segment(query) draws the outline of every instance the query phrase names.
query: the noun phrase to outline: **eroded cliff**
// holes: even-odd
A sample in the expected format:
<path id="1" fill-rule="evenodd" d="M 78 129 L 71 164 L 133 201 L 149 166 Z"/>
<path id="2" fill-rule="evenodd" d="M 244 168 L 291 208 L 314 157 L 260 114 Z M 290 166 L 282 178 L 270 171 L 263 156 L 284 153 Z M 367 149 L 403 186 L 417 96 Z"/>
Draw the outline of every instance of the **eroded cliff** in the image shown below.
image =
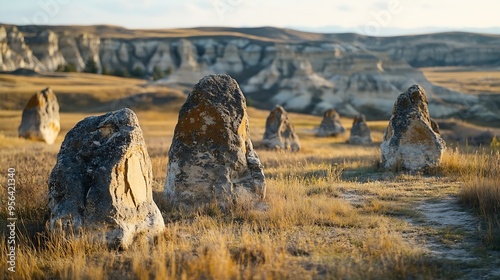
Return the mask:
<path id="1" fill-rule="evenodd" d="M 331 108 L 346 116 L 364 114 L 370 119 L 384 119 L 390 116 L 393 99 L 412 84 L 419 84 L 426 88 L 432 115 L 438 118 L 455 117 L 496 121 L 500 120 L 499 114 L 488 109 L 477 96 L 467 95 L 431 84 L 416 67 L 425 66 L 478 65 L 500 66 L 500 37 L 491 35 L 456 33 L 381 38 L 369 37 L 353 34 L 315 34 L 283 29 L 263 28 L 232 29 L 228 28 L 208 28 L 176 30 L 139 31 L 107 26 L 82 27 L 16 26 L 0 25 L 0 71 L 11 71 L 22 67 L 42 71 L 55 71 L 59 65 L 73 64 L 79 72 L 89 59 L 95 60 L 98 69 L 130 71 L 140 69 L 146 77 L 151 76 L 156 69 L 172 72 L 166 77 L 154 83 L 190 87 L 207 74 L 231 74 L 239 83 L 254 106 L 270 109 L 279 104 L 290 111 L 319 114 Z"/>

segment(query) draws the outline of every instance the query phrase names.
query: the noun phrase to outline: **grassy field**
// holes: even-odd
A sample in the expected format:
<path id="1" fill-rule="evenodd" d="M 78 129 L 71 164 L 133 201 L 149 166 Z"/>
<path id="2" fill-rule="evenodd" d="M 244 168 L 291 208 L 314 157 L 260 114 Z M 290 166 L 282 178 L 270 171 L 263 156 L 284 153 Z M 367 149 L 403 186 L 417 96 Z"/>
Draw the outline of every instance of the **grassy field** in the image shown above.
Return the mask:
<path id="1" fill-rule="evenodd" d="M 142 109 L 156 109 L 156 105 L 160 104 L 164 107 L 179 106 L 185 97 L 182 92 L 169 88 L 147 85 L 145 80 L 115 77 L 115 76 L 80 73 L 43 73 L 30 76 L 0 74 L 0 110 L 22 110 L 29 99 L 34 93 L 49 86 L 56 93 L 62 112 L 96 112 L 107 111 L 121 107 L 135 107 L 148 103 L 148 108 Z"/>
<path id="2" fill-rule="evenodd" d="M 498 182 L 500 171 L 500 155 L 495 149 L 466 147 L 447 150 L 441 166 L 427 174 L 391 173 L 379 169 L 380 150 L 379 146 L 387 121 L 369 122 L 375 144 L 371 146 L 354 146 L 346 144 L 349 134 L 336 138 L 318 138 L 313 135 L 322 118 L 290 113 L 290 120 L 295 124 L 303 149 L 295 154 L 257 149 L 265 170 L 267 182 L 266 211 L 236 206 L 225 213 L 212 206 L 197 212 L 171 211 L 161 195 L 166 176 L 167 156 L 177 118 L 177 107 L 154 111 L 138 110 L 137 114 L 153 164 L 155 199 L 162 212 L 167 228 L 156 244 L 137 244 L 127 251 L 110 250 L 82 238 L 56 235 L 46 231 L 47 209 L 47 180 L 56 160 L 57 153 L 67 131 L 90 113 L 61 113 L 61 132 L 54 145 L 50 146 L 17 138 L 17 128 L 21 119 L 21 110 L 0 110 L 0 135 L 1 205 L 7 205 L 7 169 L 16 168 L 16 214 L 18 219 L 16 273 L 7 272 L 6 207 L 0 207 L 0 226 L 1 238 L 0 272 L 4 278 L 35 279 L 267 279 L 471 279 L 500 277 L 500 242 L 499 238 L 500 188 Z M 249 107 L 251 137 L 255 146 L 259 146 L 268 112 Z M 352 119 L 342 119 L 343 124 L 349 132 Z M 130 80 L 131 86 L 138 81 Z"/>
<path id="3" fill-rule="evenodd" d="M 497 69 L 480 69 L 465 67 L 436 67 L 434 68 L 421 68 L 421 70 L 430 82 L 450 89 L 470 94 L 500 94 L 500 71 Z"/>

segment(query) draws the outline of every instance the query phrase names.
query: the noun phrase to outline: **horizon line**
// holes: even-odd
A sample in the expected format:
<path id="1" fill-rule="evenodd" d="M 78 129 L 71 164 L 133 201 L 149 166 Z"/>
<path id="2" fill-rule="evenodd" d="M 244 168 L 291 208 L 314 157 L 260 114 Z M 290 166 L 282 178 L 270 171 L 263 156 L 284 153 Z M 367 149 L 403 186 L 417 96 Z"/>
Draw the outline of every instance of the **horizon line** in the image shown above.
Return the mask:
<path id="1" fill-rule="evenodd" d="M 390 37 L 413 36 L 433 34 L 452 33 L 465 33 L 489 35 L 500 35 L 500 26 L 482 27 L 462 27 L 458 28 L 450 27 L 431 27 L 433 26 L 414 28 L 384 28 L 384 34 L 372 35 L 363 33 L 359 27 L 325 26 L 316 27 L 300 26 L 288 26 L 284 27 L 268 25 L 250 26 L 232 26 L 214 25 L 182 27 L 130 27 L 106 23 L 86 24 L 21 24 L 0 22 L 0 25 L 17 26 L 17 27 L 26 26 L 59 27 L 111 27 L 129 30 L 168 30 L 191 29 L 219 28 L 222 29 L 258 29 L 271 28 L 276 29 L 298 31 L 298 32 L 318 34 L 350 34 L 371 37 Z M 327 30 L 331 28 L 331 32 Z M 491 30 L 493 29 L 497 29 L 497 31 Z"/>

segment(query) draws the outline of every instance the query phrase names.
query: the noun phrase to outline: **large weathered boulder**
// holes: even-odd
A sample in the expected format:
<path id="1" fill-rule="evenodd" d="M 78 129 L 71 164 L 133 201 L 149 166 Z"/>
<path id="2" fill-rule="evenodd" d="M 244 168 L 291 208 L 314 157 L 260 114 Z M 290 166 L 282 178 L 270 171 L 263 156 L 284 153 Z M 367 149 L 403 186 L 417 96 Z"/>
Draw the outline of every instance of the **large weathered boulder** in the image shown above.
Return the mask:
<path id="1" fill-rule="evenodd" d="M 18 129 L 19 137 L 40 141 L 44 141 L 48 144 L 53 144 L 60 130 L 59 104 L 55 95 L 49 87 L 39 92 L 35 93 L 28 102 L 23 111 L 21 124 Z"/>
<path id="2" fill-rule="evenodd" d="M 367 145 L 372 143 L 371 133 L 366 122 L 366 119 L 364 115 L 357 115 L 359 116 L 355 116 L 351 130 L 350 135 L 349 143 L 354 144 Z"/>
<path id="3" fill-rule="evenodd" d="M 328 109 L 324 114 L 324 116 L 319 128 L 317 135 L 318 136 L 322 137 L 331 136 L 337 136 L 344 133 L 346 131 L 345 130 L 340 121 L 340 117 L 338 113 L 333 109 Z"/>
<path id="4" fill-rule="evenodd" d="M 181 109 L 169 153 L 169 159 L 165 189 L 165 194 L 177 207 L 191 209 L 216 201 L 220 207 L 224 208 L 228 202 L 239 197 L 248 198 L 252 201 L 264 198 L 266 190 L 265 181 L 262 166 L 249 137 L 249 122 L 246 110 L 246 102 L 238 83 L 228 75 L 211 75 L 203 78 L 196 84 Z"/>
<path id="5" fill-rule="evenodd" d="M 392 116 L 386 129 L 381 147 L 382 157 L 382 164 L 385 168 L 392 169 L 403 169 L 411 171 L 417 171 L 438 165 L 445 149 L 445 143 L 436 131 L 438 129 L 432 125 L 428 109 L 428 103 L 426 94 L 423 88 L 418 85 L 413 85 L 405 92 L 399 95 L 394 105 Z"/>
<path id="6" fill-rule="evenodd" d="M 295 132 L 295 128 L 288 118 L 288 114 L 285 109 L 281 105 L 277 105 L 271 112 L 266 121 L 266 128 L 261 144 L 264 147 L 270 149 L 280 149 L 294 151 L 300 151 L 300 145 L 299 138 Z"/>
<path id="7" fill-rule="evenodd" d="M 134 112 L 129 109 L 123 109 L 103 115 L 85 118 L 67 133 L 57 158 L 57 162 L 50 175 L 49 182 L 49 202 L 50 218 L 49 225 L 52 230 L 77 230 L 84 228 L 94 233 L 111 247 L 127 248 L 138 235 L 152 238 L 164 230 L 164 222 L 160 212 L 152 197 L 152 167 L 140 126 Z"/>

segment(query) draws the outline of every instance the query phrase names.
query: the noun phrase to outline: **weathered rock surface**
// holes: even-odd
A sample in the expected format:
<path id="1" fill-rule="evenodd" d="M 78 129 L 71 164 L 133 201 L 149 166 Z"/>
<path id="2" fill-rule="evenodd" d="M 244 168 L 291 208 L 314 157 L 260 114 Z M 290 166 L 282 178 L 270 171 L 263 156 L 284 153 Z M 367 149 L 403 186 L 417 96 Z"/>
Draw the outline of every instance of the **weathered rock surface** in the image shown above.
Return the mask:
<path id="1" fill-rule="evenodd" d="M 402 36 L 390 38 L 385 38 L 381 40 L 382 46 L 375 47 L 371 38 L 366 41 L 367 45 L 371 44 L 373 49 L 384 51 L 393 57 L 397 57 L 406 61 L 414 67 L 458 66 L 483 65 L 494 65 L 498 63 L 498 49 L 493 44 L 498 44 L 499 40 L 498 36 L 486 34 L 479 34 L 460 32 L 443 33 L 408 36 Z"/>
<path id="2" fill-rule="evenodd" d="M 282 105 L 286 110 L 319 115 L 329 108 L 333 108 L 342 115 L 353 117 L 365 111 L 369 118 L 378 119 L 383 116 L 389 118 L 395 96 L 413 84 L 421 84 L 429 89 L 428 96 L 432 103 L 430 109 L 436 117 L 445 117 L 463 114 L 472 110 L 472 105 L 479 103 L 478 96 L 469 96 L 433 85 L 426 78 L 418 69 L 414 69 L 407 62 L 396 60 L 384 55 L 376 55 L 354 45 L 334 43 L 324 43 L 316 47 L 306 46 L 306 44 L 296 44 L 276 47 L 270 65 L 264 65 L 262 70 L 248 79 L 242 86 L 245 91 L 254 104 L 263 108 L 269 108 L 270 103 Z M 491 111 L 485 108 L 482 114 Z"/>
<path id="3" fill-rule="evenodd" d="M 280 149 L 287 150 L 295 152 L 300 150 L 300 143 L 299 138 L 295 132 L 295 128 L 288 118 L 288 114 L 282 106 L 278 105 L 271 112 L 266 121 L 266 128 L 261 144 L 264 147 L 270 149 Z"/>
<path id="4" fill-rule="evenodd" d="M 57 158 L 57 162 L 49 177 L 49 201 L 50 219 L 49 224 L 51 229 L 78 230 L 82 228 L 96 233 L 98 238 L 102 238 L 108 246 L 126 248 L 133 242 L 134 238 L 140 235 L 152 238 L 164 230 L 164 222 L 160 212 L 152 197 L 152 182 L 153 178 L 151 163 L 139 123 L 135 113 L 129 109 L 122 109 L 104 115 L 85 118 L 67 133 Z"/>
<path id="5" fill-rule="evenodd" d="M 194 87 L 180 111 L 171 146 L 169 152 L 169 159 L 165 189 L 165 194 L 176 206 L 191 209 L 216 201 L 221 207 L 225 207 L 232 199 L 243 197 L 257 200 L 265 197 L 266 187 L 262 166 L 249 137 L 249 122 L 246 110 L 246 101 L 236 81 L 227 75 L 210 75 L 200 80 Z"/>
<path id="6" fill-rule="evenodd" d="M 38 58 L 39 62 L 40 62 L 39 69 L 44 70 L 51 70 L 56 69 L 59 65 L 63 65 L 66 63 L 64 58 L 59 49 L 58 36 L 53 32 L 49 30 L 44 30 L 38 34 L 34 37 L 26 39 L 26 43 L 29 45 L 34 56 Z"/>
<path id="7" fill-rule="evenodd" d="M 352 127 L 350 132 L 350 136 L 349 143 L 354 144 L 367 145 L 372 144 L 371 133 L 371 132 L 366 122 L 366 117 L 363 115 L 359 115 L 354 118 Z"/>
<path id="8" fill-rule="evenodd" d="M 101 67 L 101 62 L 105 62 L 99 59 L 100 43 L 100 38 L 92 34 L 86 33 L 79 34 L 79 35 L 70 33 L 66 31 L 59 35 L 59 39 L 58 44 L 60 52 L 64 58 L 66 63 L 70 63 L 74 65 L 78 71 L 82 71 L 84 68 L 87 60 L 92 59 L 95 61 L 98 67 Z M 47 65 L 47 69 L 51 70 L 56 69 Z M 111 69 L 110 65 L 108 63 L 108 69 Z"/>
<path id="9" fill-rule="evenodd" d="M 338 113 L 333 109 L 330 109 L 325 112 L 321 123 L 318 131 L 317 136 L 323 137 L 332 136 L 337 136 L 344 133 L 345 129 L 342 125 L 340 121 L 340 117 Z"/>
<path id="10" fill-rule="evenodd" d="M 432 119 L 430 119 L 431 127 L 434 132 L 438 134 L 440 134 L 440 129 L 438 123 L 436 122 Z"/>
<path id="11" fill-rule="evenodd" d="M 18 129 L 19 137 L 20 137 L 32 140 L 43 141 L 49 144 L 53 144 L 60 130 L 59 104 L 56 96 L 49 87 L 39 92 L 35 93 L 30 99 L 26 105 L 23 111 L 21 123 Z"/>
<path id="12" fill-rule="evenodd" d="M 25 40 L 24 35 L 17 27 L 14 26 L 6 28 L 0 27 L 0 36 L 3 37 L 0 41 L 2 61 L 0 65 L 0 70 L 6 71 L 10 70 L 14 70 L 18 68 L 38 69 L 40 62 L 33 54 L 29 47 L 25 44 Z"/>
<path id="13" fill-rule="evenodd" d="M 433 130 L 429 114 L 427 97 L 423 88 L 418 85 L 413 85 L 405 92 L 399 95 L 394 105 L 392 116 L 386 129 L 381 147 L 382 157 L 382 164 L 384 168 L 396 170 L 401 169 L 412 171 L 417 171 L 438 165 L 445 149 L 445 143 L 437 132 Z"/>

